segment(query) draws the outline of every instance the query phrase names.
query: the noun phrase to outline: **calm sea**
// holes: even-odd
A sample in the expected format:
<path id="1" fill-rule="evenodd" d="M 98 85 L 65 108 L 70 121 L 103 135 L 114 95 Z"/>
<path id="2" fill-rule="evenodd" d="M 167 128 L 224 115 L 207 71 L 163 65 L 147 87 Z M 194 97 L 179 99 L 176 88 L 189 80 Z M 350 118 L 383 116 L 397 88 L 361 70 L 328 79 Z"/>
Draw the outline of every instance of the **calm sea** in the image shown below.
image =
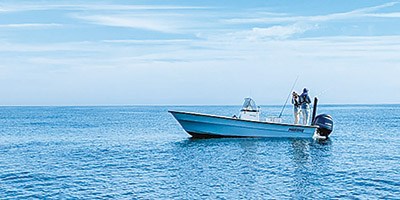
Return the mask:
<path id="1" fill-rule="evenodd" d="M 387 199 L 400 199 L 400 105 L 329 105 L 319 107 L 319 113 L 329 113 L 333 118 L 336 125 L 329 141 L 319 142 L 313 140 L 283 139 L 245 139 L 241 138 L 213 139 L 191 139 L 167 111 L 172 110 L 190 111 L 229 116 L 236 115 L 241 106 L 187 106 L 183 107 L 165 106 L 66 107 L 0 107 L 0 198 L 5 199 L 50 198 L 59 199 L 91 199 L 96 198 L 135 199 Z M 265 116 L 277 116 L 281 108 L 277 106 L 261 106 Z M 285 122 L 292 122 L 291 108 L 287 108 L 284 117 Z"/>

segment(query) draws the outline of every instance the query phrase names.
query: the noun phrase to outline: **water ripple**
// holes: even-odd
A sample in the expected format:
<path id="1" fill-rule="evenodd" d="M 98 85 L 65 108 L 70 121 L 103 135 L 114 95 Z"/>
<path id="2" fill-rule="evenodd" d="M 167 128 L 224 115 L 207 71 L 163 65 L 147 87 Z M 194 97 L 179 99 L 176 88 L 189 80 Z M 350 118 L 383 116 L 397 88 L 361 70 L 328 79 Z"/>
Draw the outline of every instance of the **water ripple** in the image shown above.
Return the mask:
<path id="1" fill-rule="evenodd" d="M 220 107 L 145 107 L 124 107 L 1 107 L 0 112 L 0 180 L 0 198 L 9 199 L 55 198 L 60 199 L 249 199 L 400 199 L 400 164 L 399 131 L 400 106 L 363 106 L 321 106 L 321 112 L 329 112 L 335 119 L 335 130 L 330 140 L 325 141 L 282 139 L 231 138 L 221 139 L 191 139 L 166 111 L 170 110 L 185 110 L 216 114 L 227 114 L 236 112 L 236 106 Z M 265 112 L 279 112 L 280 107 L 264 107 Z M 283 120 L 291 120 L 292 115 L 286 114 Z"/>

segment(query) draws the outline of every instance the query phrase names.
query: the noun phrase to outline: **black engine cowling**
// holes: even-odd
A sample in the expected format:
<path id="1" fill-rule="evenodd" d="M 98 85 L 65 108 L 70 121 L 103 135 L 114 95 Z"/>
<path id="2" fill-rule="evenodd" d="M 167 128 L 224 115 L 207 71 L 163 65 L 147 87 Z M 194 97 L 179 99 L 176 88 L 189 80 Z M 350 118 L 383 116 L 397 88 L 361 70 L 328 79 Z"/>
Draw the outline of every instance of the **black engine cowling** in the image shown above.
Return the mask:
<path id="1" fill-rule="evenodd" d="M 316 116 L 314 122 L 313 120 L 313 125 L 316 125 L 320 127 L 317 130 L 319 135 L 322 136 L 328 137 L 333 130 L 333 121 L 331 116 L 326 114 L 323 114 Z"/>

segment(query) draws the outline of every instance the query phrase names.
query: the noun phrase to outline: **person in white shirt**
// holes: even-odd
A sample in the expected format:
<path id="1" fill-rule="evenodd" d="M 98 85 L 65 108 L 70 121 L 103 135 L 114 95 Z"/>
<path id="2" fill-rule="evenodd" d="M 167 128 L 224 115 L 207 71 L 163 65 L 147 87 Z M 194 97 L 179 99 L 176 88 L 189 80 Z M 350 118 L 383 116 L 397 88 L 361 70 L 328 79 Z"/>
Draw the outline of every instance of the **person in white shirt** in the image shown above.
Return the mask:
<path id="1" fill-rule="evenodd" d="M 300 110 L 299 94 L 295 91 L 293 91 L 292 96 L 292 103 L 294 106 L 294 115 L 295 121 L 294 119 L 294 124 L 299 124 L 300 112 L 301 108 Z"/>

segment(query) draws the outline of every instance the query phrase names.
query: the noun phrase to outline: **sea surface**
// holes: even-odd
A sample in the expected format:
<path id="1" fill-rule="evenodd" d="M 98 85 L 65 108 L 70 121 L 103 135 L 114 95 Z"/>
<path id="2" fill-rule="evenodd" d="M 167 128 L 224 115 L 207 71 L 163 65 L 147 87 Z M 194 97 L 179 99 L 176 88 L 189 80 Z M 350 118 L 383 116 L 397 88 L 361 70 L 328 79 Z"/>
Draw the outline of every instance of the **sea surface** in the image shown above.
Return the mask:
<path id="1" fill-rule="evenodd" d="M 240 106 L 158 106 L 62 107 L 0 107 L 0 199 L 95 199 L 258 199 L 400 199 L 400 105 L 321 105 L 318 112 L 330 114 L 334 120 L 334 131 L 328 141 L 317 141 L 310 139 L 227 138 L 223 139 L 192 139 L 167 111 L 172 110 L 190 111 L 228 116 L 238 113 Z M 281 106 L 262 106 L 263 117 L 279 115 Z M 292 122 L 292 108 L 287 108 L 284 114 L 284 122 Z"/>

